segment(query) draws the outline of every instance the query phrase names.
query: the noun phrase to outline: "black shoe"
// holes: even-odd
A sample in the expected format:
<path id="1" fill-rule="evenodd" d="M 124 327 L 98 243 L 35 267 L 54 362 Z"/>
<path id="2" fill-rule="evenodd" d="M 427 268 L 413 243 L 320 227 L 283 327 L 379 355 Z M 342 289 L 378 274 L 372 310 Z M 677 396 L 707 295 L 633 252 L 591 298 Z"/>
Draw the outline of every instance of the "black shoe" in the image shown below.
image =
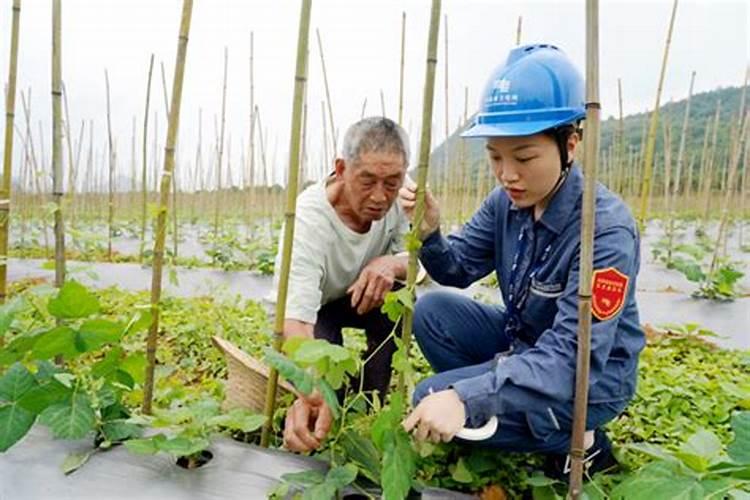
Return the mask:
<path id="1" fill-rule="evenodd" d="M 601 429 L 596 429 L 594 443 L 586 452 L 583 463 L 584 478 L 590 477 L 599 472 L 610 472 L 616 469 L 619 465 L 612 452 L 612 446 L 610 441 L 605 432 Z M 549 454 L 546 458 L 543 467 L 544 474 L 548 477 L 562 481 L 568 482 L 570 471 L 570 458 L 568 454 Z"/>

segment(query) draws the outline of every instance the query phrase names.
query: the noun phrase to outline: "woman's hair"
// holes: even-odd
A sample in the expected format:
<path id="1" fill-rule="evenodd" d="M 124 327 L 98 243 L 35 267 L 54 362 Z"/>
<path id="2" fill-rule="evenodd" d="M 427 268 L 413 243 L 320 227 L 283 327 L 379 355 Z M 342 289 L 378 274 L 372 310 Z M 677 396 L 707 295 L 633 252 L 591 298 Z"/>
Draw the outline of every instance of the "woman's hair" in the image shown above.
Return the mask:
<path id="1" fill-rule="evenodd" d="M 570 167 L 571 161 L 568 157 L 567 144 L 569 139 L 573 134 L 577 134 L 579 138 L 582 138 L 582 131 L 578 122 L 576 123 L 567 124 L 545 130 L 542 133 L 552 138 L 557 144 L 560 155 L 562 169 L 565 170 Z"/>

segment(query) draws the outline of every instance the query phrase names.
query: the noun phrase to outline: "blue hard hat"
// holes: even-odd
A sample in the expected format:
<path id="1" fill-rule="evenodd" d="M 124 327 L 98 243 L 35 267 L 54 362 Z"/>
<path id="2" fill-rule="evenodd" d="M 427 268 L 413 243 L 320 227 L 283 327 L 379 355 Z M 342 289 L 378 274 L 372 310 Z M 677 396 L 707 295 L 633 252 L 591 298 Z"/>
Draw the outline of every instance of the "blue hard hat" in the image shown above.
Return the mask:
<path id="1" fill-rule="evenodd" d="M 555 46 L 547 44 L 535 44 L 516 47 L 508 55 L 505 61 L 494 70 L 482 94 L 479 111 L 470 127 L 460 135 L 467 138 L 478 137 L 500 137 L 532 135 L 565 124 L 574 124 L 585 117 L 584 97 L 585 93 L 584 79 L 578 70 L 563 51 Z"/>

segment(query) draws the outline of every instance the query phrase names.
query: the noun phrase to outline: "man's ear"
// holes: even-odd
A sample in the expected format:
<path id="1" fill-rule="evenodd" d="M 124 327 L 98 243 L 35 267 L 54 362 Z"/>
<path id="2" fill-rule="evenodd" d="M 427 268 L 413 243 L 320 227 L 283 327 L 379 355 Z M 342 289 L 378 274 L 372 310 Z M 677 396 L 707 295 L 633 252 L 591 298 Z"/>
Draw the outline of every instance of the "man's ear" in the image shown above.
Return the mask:
<path id="1" fill-rule="evenodd" d="M 337 179 L 338 179 L 342 178 L 346 168 L 345 160 L 342 158 L 336 158 L 334 162 L 335 171 L 335 175 Z"/>

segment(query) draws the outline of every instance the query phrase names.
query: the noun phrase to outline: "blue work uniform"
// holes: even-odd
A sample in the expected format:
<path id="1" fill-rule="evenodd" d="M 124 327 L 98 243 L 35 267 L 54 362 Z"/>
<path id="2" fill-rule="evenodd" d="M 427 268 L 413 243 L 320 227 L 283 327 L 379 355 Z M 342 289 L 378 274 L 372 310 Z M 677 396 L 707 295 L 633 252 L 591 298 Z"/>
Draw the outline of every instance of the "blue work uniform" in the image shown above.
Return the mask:
<path id="1" fill-rule="evenodd" d="M 459 233 L 444 237 L 438 230 L 423 242 L 420 259 L 432 278 L 440 284 L 464 288 L 495 270 L 505 306 L 487 305 L 452 292 L 431 292 L 418 300 L 415 309 L 414 336 L 437 374 L 418 383 L 414 396 L 414 405 L 429 393 L 453 387 L 465 405 L 468 427 L 479 427 L 495 414 L 500 424 L 497 433 L 483 444 L 514 451 L 568 453 L 572 422 L 577 346 L 579 265 L 583 178 L 580 167 L 575 163 L 538 221 L 533 220 L 533 209 L 519 209 L 501 188 L 494 189 Z M 640 263 L 639 236 L 634 219 L 624 202 L 599 183 L 596 189 L 593 271 L 604 270 L 619 279 L 621 304 L 612 310 L 592 319 L 590 382 L 587 430 L 593 430 L 620 414 L 635 393 L 638 356 L 645 344 L 635 299 L 636 279 Z M 613 281 L 601 280 L 606 304 L 606 293 Z"/>

